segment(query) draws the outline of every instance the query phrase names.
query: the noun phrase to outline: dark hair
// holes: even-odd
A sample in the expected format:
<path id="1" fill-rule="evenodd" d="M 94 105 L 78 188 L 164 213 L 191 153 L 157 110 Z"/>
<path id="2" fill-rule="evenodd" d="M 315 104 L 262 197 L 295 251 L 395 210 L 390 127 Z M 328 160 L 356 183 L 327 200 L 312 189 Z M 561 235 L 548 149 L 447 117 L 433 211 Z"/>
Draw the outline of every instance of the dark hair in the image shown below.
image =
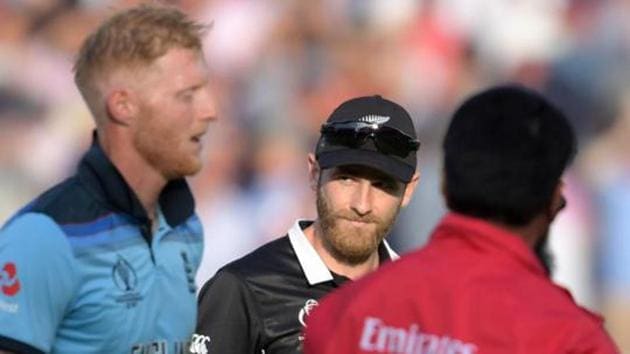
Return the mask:
<path id="1" fill-rule="evenodd" d="M 448 206 L 451 210 L 464 214 L 504 222 L 511 225 L 524 225 L 549 204 L 554 190 L 562 174 L 576 153 L 576 137 L 565 115 L 539 94 L 522 86 L 508 85 L 489 89 L 473 96 L 464 102 L 454 114 L 443 144 L 444 152 L 445 193 Z"/>

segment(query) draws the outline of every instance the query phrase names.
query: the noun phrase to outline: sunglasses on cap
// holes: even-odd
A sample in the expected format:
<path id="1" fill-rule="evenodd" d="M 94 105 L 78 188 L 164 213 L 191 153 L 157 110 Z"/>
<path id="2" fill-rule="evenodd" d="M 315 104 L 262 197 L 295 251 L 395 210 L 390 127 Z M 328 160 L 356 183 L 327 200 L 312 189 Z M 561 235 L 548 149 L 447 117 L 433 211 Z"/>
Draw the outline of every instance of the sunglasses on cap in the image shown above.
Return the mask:
<path id="1" fill-rule="evenodd" d="M 417 139 L 411 137 L 396 128 L 371 123 L 354 121 L 346 122 L 333 122 L 323 124 L 320 131 L 326 140 L 333 144 L 356 148 L 366 143 L 367 139 L 370 138 L 374 141 L 376 147 L 382 153 L 395 155 L 403 158 L 407 157 L 410 153 L 418 150 L 420 143 Z"/>

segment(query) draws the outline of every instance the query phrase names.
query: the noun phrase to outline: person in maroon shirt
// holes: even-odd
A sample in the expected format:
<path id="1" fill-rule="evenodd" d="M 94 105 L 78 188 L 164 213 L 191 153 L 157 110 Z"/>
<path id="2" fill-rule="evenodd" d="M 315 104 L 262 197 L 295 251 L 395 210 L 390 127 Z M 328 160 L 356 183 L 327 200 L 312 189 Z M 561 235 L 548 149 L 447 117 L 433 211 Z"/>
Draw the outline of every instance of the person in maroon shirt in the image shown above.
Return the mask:
<path id="1" fill-rule="evenodd" d="M 576 137 L 565 116 L 538 93 L 520 86 L 500 86 L 483 91 L 464 102 L 454 114 L 444 141 L 444 175 L 443 192 L 450 211 L 439 224 L 431 236 L 428 245 L 333 293 L 325 298 L 307 320 L 305 354 L 360 353 L 450 353 L 455 354 L 502 353 L 619 353 L 617 348 L 604 329 L 602 319 L 577 305 L 566 290 L 552 283 L 550 276 L 552 262 L 546 247 L 550 225 L 565 204 L 562 175 L 576 152 Z"/>

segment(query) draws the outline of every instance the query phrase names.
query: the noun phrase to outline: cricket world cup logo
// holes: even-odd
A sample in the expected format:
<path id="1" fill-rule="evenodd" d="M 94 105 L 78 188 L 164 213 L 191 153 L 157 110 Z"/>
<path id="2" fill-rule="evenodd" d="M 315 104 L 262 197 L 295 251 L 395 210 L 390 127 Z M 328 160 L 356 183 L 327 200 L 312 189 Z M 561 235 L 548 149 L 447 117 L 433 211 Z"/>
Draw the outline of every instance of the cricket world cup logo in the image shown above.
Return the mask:
<path id="1" fill-rule="evenodd" d="M 125 304 L 127 308 L 135 307 L 137 303 L 143 299 L 143 297 L 138 290 L 138 276 L 131 263 L 119 255 L 117 260 L 112 269 L 112 276 L 114 284 L 123 292 L 115 297 L 116 302 Z"/>

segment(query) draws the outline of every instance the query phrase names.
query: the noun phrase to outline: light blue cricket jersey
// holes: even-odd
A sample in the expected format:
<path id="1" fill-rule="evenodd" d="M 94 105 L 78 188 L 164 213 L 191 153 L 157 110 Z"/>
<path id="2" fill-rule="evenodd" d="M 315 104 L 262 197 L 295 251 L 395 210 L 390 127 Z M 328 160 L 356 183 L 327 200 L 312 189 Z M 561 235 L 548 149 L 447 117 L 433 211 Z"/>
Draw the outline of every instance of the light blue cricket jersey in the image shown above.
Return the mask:
<path id="1" fill-rule="evenodd" d="M 136 197 L 118 172 L 95 142 L 80 164 L 76 175 L 46 192 L 12 218 L 0 231 L 0 348 L 24 353 L 186 353 L 196 320 L 195 276 L 202 252 L 202 232 L 200 223 L 194 212 L 194 202 L 185 180 L 170 182 L 160 196 L 159 224 L 151 235 L 147 216 Z"/>

